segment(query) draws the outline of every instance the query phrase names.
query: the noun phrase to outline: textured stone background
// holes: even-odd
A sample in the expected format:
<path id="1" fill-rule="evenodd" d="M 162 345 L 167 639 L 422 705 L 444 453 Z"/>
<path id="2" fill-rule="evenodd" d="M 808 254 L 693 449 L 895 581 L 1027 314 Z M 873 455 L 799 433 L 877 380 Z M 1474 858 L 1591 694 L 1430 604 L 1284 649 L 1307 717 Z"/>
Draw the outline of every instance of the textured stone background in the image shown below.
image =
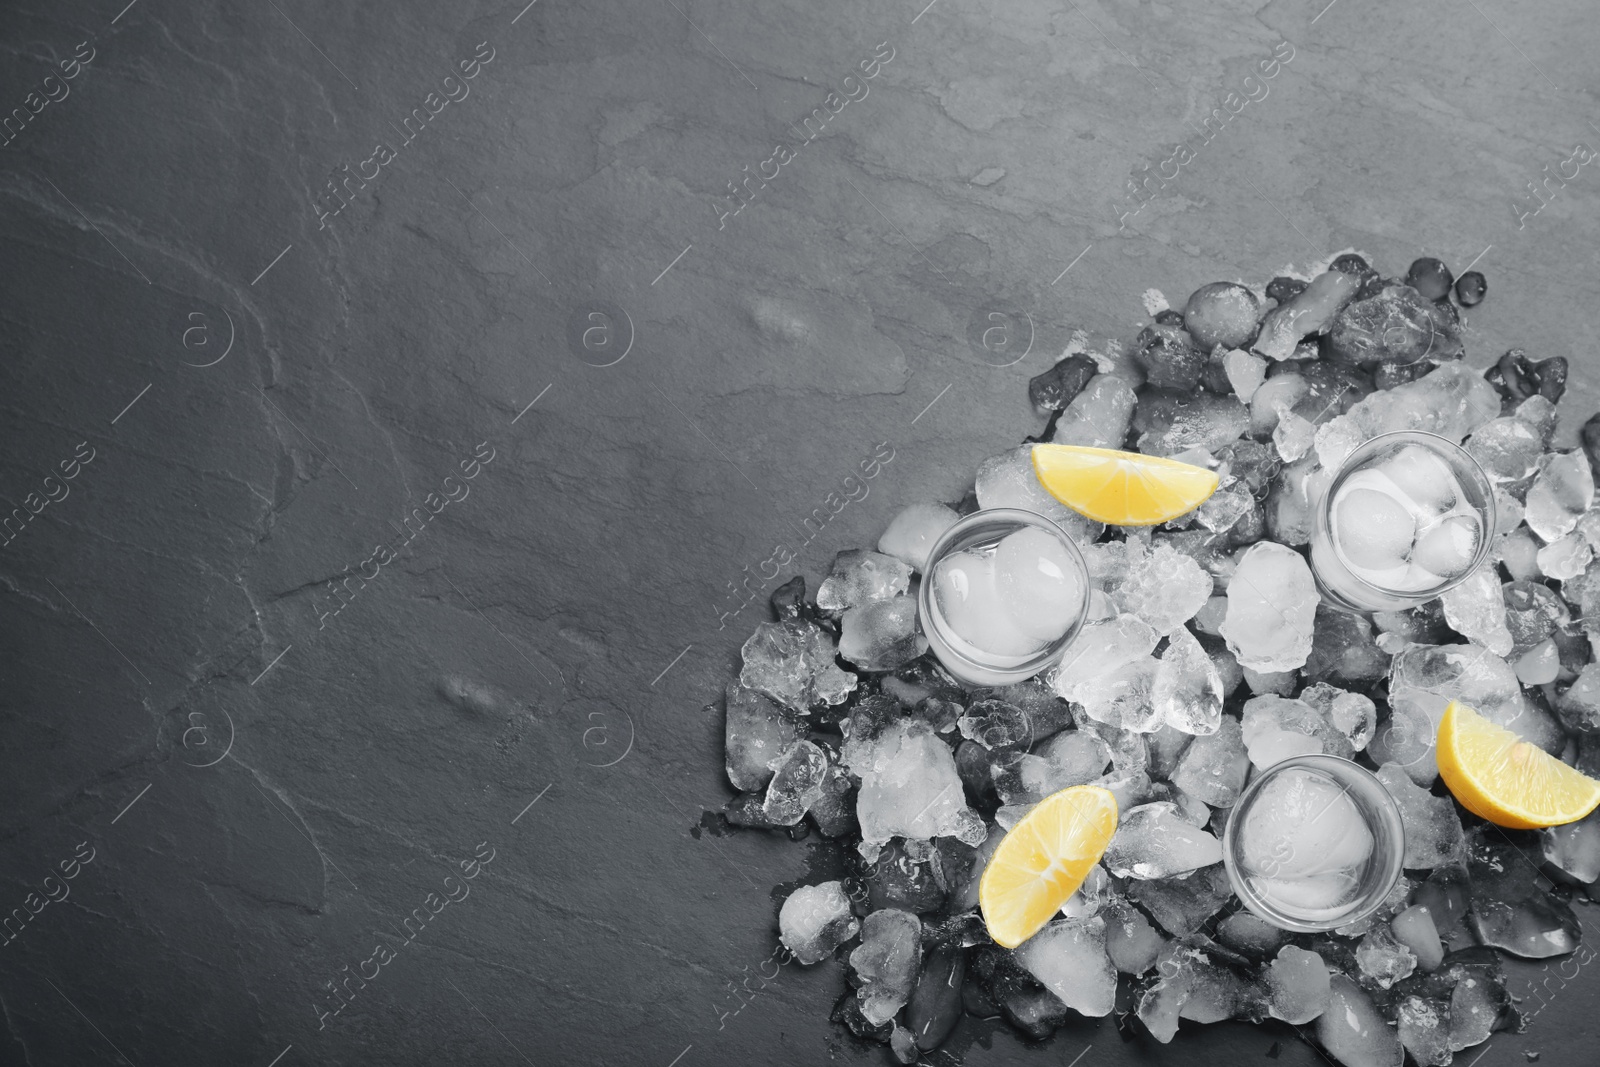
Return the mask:
<path id="1" fill-rule="evenodd" d="M 68 1 L 6 11 L 0 107 L 15 108 L 84 39 L 95 57 L 0 153 L 2 497 L 14 507 L 84 440 L 96 458 L 0 555 L 3 729 L 0 756 L 0 912 L 19 906 L 84 841 L 95 857 L 0 953 L 0 1061 L 7 1064 L 680 1063 L 882 1062 L 825 1021 L 840 971 L 793 968 L 737 1016 L 727 985 L 757 971 L 774 944 L 774 887 L 805 877 L 808 850 L 760 835 L 699 833 L 700 814 L 723 803 L 719 719 L 700 710 L 732 670 L 755 609 L 719 628 L 719 601 L 882 440 L 896 458 L 801 556 L 813 583 L 836 549 L 870 542 L 902 503 L 960 497 L 979 461 L 1038 428 L 1023 387 L 1079 328 L 1097 342 L 1134 335 L 1151 286 L 1175 300 L 1214 278 L 1252 280 L 1354 245 L 1392 274 L 1423 253 L 1484 270 L 1492 293 L 1470 317 L 1474 366 L 1513 346 L 1574 361 L 1569 414 L 1600 405 L 1593 318 L 1597 175 L 1587 170 L 1520 230 L 1511 203 L 1582 140 L 1594 144 L 1596 17 L 1577 0 L 1163 4 L 1128 0 L 742 3 L 708 0 L 349 5 Z M 1198 1027 L 1167 1047 L 1084 1020 L 1039 1051 L 966 1029 L 967 1063 L 1188 1063 L 1236 1057 L 1321 1062 L 1288 1028 Z M 495 58 L 345 210 L 320 231 L 309 199 L 336 166 L 364 159 L 482 41 Z M 723 230 L 713 203 L 883 41 L 895 51 L 882 73 Z M 1154 167 L 1284 39 L 1295 58 L 1121 233 L 1116 214 L 1128 177 Z M 320 1029 L 315 1004 L 483 841 L 495 859 L 344 1011 Z M 482 441 L 496 458 L 344 611 L 318 624 L 329 580 L 361 562 Z M 1528 1035 L 1494 1037 L 1484 1067 L 1592 1054 L 1597 981 L 1589 970 L 1555 992 Z M 1034 332 L 1014 366 L 990 366 L 965 341 L 973 314 L 999 305 Z"/>

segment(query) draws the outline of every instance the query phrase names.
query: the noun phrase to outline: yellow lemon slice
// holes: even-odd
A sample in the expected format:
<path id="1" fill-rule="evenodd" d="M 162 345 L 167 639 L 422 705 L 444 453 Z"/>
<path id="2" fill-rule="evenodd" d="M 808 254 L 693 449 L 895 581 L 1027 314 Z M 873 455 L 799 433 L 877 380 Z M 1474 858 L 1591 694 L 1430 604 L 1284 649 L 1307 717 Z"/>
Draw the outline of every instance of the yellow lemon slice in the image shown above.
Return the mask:
<path id="1" fill-rule="evenodd" d="M 1193 510 L 1209 498 L 1219 485 L 1218 474 L 1204 468 L 1166 458 L 1092 447 L 1040 444 L 1032 448 L 1033 467 L 1041 484 L 1057 500 L 1088 518 L 1111 525 L 1144 526 L 1160 524 Z"/>
<path id="2" fill-rule="evenodd" d="M 1491 822 L 1507 828 L 1532 829 L 1571 823 L 1583 818 L 1600 805 L 1600 781 L 1590 778 L 1465 706 L 1452 701 L 1443 714 L 1438 731 L 1437 760 L 1441 776 L 1461 806 Z"/>
<path id="3" fill-rule="evenodd" d="M 1100 786 L 1079 785 L 1052 794 L 1029 811 L 1002 839 L 984 870 L 979 885 L 979 904 L 991 938 L 1002 947 L 1015 948 L 1045 926 L 1080 885 L 1101 857 L 1117 829 L 1118 813 L 1116 798 Z"/>

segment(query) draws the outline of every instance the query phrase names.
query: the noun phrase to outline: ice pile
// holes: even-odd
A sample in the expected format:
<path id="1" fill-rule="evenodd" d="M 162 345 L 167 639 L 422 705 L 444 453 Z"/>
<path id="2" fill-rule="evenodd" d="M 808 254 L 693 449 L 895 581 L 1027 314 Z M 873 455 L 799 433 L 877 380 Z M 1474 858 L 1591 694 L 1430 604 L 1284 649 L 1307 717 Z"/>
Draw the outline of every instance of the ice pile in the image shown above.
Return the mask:
<path id="1" fill-rule="evenodd" d="M 844 968 L 834 1020 L 908 1064 L 964 1032 L 966 1017 L 999 1018 L 1035 1041 L 1082 1016 L 1125 1015 L 1161 1042 L 1220 1019 L 1288 1021 L 1344 1067 L 1443 1067 L 1499 1031 L 1523 1026 L 1501 959 L 1569 957 L 1581 944 L 1574 898 L 1600 899 L 1600 815 L 1542 832 L 1488 831 L 1438 784 L 1432 738 L 1446 703 L 1457 698 L 1542 748 L 1600 775 L 1600 511 L 1593 496 L 1600 416 L 1583 428 L 1581 449 L 1553 450 L 1567 364 L 1510 351 L 1482 375 L 1465 367 L 1448 269 L 1419 259 L 1405 278 L 1386 278 L 1349 253 L 1309 278 L 1278 277 L 1262 291 L 1230 282 L 1203 286 L 1180 311 L 1163 310 L 1125 354 L 1067 356 L 1032 382 L 1028 395 L 1047 423 L 1032 439 L 1176 455 L 1217 470 L 1222 487 L 1203 507 L 1158 529 L 1102 529 L 1062 507 L 1037 484 L 1025 446 L 984 461 L 964 501 L 913 503 L 892 517 L 875 549 L 841 552 L 812 604 L 799 577 L 773 595 L 776 617 L 746 642 L 740 680 L 726 689 L 727 824 L 834 842 L 814 854 L 827 869 L 783 900 L 778 931 L 797 964 Z M 1352 546 L 1378 567 L 1419 566 L 1450 576 L 1485 543 L 1491 560 L 1443 597 L 1407 611 L 1355 617 L 1321 604 L 1305 557 L 1316 506 L 1340 460 L 1373 435 L 1422 428 L 1463 443 L 1495 485 L 1497 528 L 1465 530 L 1458 486 L 1424 454 L 1398 452 L 1358 488 L 1376 498 L 1351 501 Z M 1013 952 L 991 943 L 977 910 L 980 878 L 1001 837 L 1035 804 L 1060 789 L 1090 782 L 1114 793 L 1122 816 L 1110 846 L 1056 919 Z M 1293 755 L 1322 752 L 1370 767 L 1403 812 L 1406 874 L 1374 915 L 1320 934 L 1290 933 L 1243 910 L 1220 858 L 1231 821 L 1252 890 L 1295 910 L 1343 915 L 1376 842 L 1351 798 L 1319 777 L 1287 768 L 1235 813 L 1250 777 Z M 1082 628 L 1055 668 L 1022 684 L 983 690 L 958 685 L 923 644 L 914 608 L 920 584 L 966 639 L 992 653 L 1028 658 L 1085 610 Z M 1028 509 L 1062 525 L 1084 556 L 1089 588 L 1070 588 L 1054 542 L 1028 534 L 955 555 L 928 574 L 930 548 L 963 514 L 1000 507 Z"/>

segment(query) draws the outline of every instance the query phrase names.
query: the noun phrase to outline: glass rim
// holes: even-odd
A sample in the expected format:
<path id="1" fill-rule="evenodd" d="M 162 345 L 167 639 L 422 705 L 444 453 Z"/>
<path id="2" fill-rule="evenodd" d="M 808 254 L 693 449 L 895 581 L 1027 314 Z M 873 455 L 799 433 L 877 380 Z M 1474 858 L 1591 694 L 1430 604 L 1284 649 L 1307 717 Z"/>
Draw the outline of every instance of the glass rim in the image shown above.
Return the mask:
<path id="1" fill-rule="evenodd" d="M 1493 484 L 1474 457 L 1458 444 L 1441 435 L 1423 430 L 1400 430 L 1383 433 L 1360 443 L 1341 461 L 1316 510 L 1316 522 L 1327 538 L 1329 547 L 1349 577 L 1363 588 L 1385 597 L 1415 598 L 1418 604 L 1433 599 L 1463 583 L 1480 569 L 1491 552 L 1498 516 Z M 1354 467 L 1357 462 L 1365 462 L 1383 448 L 1402 440 L 1446 452 L 1447 460 L 1459 459 L 1466 467 L 1469 478 L 1475 479 L 1483 492 L 1484 531 L 1471 564 L 1462 574 L 1439 585 L 1415 592 L 1390 589 L 1364 578 L 1346 559 L 1334 533 L 1331 512 L 1334 499 L 1343 483 L 1357 472 Z"/>
<path id="2" fill-rule="evenodd" d="M 985 523 L 1008 523 L 1019 529 L 1026 526 L 1044 529 L 1065 544 L 1079 574 L 1081 594 L 1077 619 L 1062 637 L 1048 643 L 1037 653 L 1013 666 L 999 666 L 973 658 L 942 638 L 936 656 L 950 655 L 962 665 L 977 671 L 1015 673 L 1019 681 L 1039 673 L 1060 659 L 1082 629 L 1088 613 L 1090 596 L 1088 567 L 1080 548 L 1064 528 L 1047 517 L 1030 510 L 1018 508 L 981 509 L 961 518 L 941 535 L 930 548 L 918 590 L 918 624 L 926 636 L 927 625 L 925 621 L 933 618 L 935 607 L 933 600 L 933 569 L 937 562 L 950 551 L 954 543 Z"/>
<path id="3" fill-rule="evenodd" d="M 1379 910 L 1404 873 L 1405 827 L 1398 803 L 1374 773 L 1353 760 L 1324 753 L 1311 753 L 1287 758 L 1271 765 L 1256 775 L 1232 807 L 1223 836 L 1223 863 L 1233 891 L 1247 909 L 1260 918 L 1284 929 L 1302 933 L 1324 932 L 1360 922 Z M 1382 875 L 1382 892 L 1372 891 L 1366 904 L 1332 921 L 1309 920 L 1290 915 L 1266 901 L 1250 887 L 1236 868 L 1236 828 L 1240 823 L 1240 815 L 1255 798 L 1264 784 L 1283 772 L 1294 769 L 1317 770 L 1336 780 L 1352 775 L 1362 783 L 1368 798 L 1376 802 L 1378 817 L 1387 825 L 1395 845 L 1385 859 Z"/>

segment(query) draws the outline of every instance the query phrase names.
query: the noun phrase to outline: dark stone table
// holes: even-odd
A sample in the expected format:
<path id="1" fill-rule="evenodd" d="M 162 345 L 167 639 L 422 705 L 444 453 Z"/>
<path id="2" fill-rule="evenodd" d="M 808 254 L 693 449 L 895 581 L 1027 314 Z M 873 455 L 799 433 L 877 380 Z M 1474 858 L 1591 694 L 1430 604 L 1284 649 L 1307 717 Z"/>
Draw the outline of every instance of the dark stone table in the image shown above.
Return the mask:
<path id="1" fill-rule="evenodd" d="M 1081 329 L 1095 346 L 1134 335 L 1151 287 L 1175 301 L 1211 279 L 1251 280 L 1355 246 L 1392 274 L 1423 253 L 1485 271 L 1491 295 L 1468 319 L 1475 367 L 1513 346 L 1574 361 L 1568 413 L 1600 407 L 1593 313 L 1599 175 L 1552 178 L 1597 131 L 1592 72 L 1600 25 L 1583 3 L 1372 4 L 886 3 L 310 4 L 67 3 L 7 12 L 0 201 L 5 507 L 20 508 L 0 558 L 5 659 L 0 887 L 13 917 L 0 955 L 0 1061 L 9 1064 L 704 1064 L 886 1062 L 827 1022 L 841 967 L 790 968 L 743 1011 L 730 992 L 774 947 L 775 889 L 806 877 L 809 850 L 764 835 L 703 833 L 702 814 L 726 799 L 715 698 L 759 612 L 730 612 L 730 590 L 787 543 L 813 582 L 838 548 L 870 543 L 901 504 L 960 497 L 980 461 L 1039 428 L 1023 387 Z M 1289 1028 L 1186 1027 L 1175 1044 L 1120 1040 L 1110 1020 L 1070 1025 L 1042 1052 L 968 1023 L 955 1043 L 980 1064 L 1322 1062 Z M 1591 968 L 1571 979 L 1520 968 L 1548 1004 L 1525 1036 L 1500 1035 L 1457 1062 L 1577 1064 L 1600 1033 Z M 828 499 L 881 443 L 894 457 L 836 515 Z M 998 352 L 968 342 L 993 322 L 1010 331 Z"/>

